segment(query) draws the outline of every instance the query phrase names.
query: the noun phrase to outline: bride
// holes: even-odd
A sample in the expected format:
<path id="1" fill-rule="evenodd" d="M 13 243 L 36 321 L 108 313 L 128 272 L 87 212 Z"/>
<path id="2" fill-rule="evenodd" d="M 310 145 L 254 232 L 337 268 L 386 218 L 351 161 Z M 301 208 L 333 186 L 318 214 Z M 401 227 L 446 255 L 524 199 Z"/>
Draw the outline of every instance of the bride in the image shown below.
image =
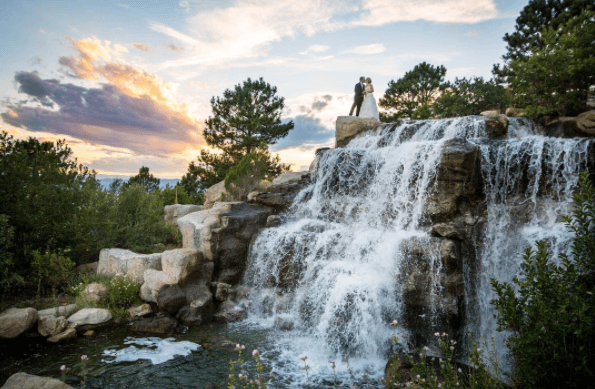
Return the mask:
<path id="1" fill-rule="evenodd" d="M 379 114 L 377 105 L 373 94 L 374 90 L 370 76 L 366 80 L 365 93 L 364 102 L 362 103 L 361 110 L 359 117 L 362 118 L 373 118 L 379 121 Z"/>

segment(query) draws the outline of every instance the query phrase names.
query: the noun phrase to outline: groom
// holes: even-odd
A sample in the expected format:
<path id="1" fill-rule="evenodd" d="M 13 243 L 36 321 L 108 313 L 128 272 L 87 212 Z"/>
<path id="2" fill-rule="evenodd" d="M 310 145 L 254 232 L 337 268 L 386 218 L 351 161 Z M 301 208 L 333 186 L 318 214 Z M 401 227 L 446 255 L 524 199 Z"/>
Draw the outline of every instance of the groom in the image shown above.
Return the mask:
<path id="1" fill-rule="evenodd" d="M 354 108 L 358 108 L 356 110 L 356 116 L 359 116 L 361 106 L 363 102 L 364 98 L 364 93 L 365 87 L 364 83 L 365 81 L 365 77 L 361 76 L 363 77 L 360 77 L 360 82 L 355 85 L 355 89 L 354 102 L 352 106 L 350 111 L 349 116 L 352 116 Z"/>

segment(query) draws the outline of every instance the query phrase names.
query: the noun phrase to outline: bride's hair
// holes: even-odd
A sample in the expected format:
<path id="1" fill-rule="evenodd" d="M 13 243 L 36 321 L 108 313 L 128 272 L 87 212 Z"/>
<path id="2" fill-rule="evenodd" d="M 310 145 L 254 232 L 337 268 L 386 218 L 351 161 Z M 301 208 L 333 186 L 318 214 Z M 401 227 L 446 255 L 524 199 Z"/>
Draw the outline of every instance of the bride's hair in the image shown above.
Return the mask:
<path id="1" fill-rule="evenodd" d="M 372 81 L 370 77 L 369 77 L 366 79 L 367 83 L 372 83 Z"/>

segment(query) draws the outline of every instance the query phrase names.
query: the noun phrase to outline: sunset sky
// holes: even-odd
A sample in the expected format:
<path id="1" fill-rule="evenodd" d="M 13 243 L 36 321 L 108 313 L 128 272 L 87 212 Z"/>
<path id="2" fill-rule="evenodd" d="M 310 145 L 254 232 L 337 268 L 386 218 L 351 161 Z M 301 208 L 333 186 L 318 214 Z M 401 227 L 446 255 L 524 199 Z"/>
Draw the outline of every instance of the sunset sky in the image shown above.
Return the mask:
<path id="1" fill-rule="evenodd" d="M 295 128 L 270 150 L 295 170 L 305 170 L 313 158 L 315 148 L 333 145 L 336 116 L 348 114 L 353 98 L 353 86 L 361 75 L 372 77 L 376 99 L 382 97 L 389 81 L 398 79 L 422 61 L 447 67 L 446 78 L 478 76 L 490 79 L 492 65 L 499 62 L 505 51 L 504 33 L 514 31 L 515 19 L 529 0 L 258 0 L 136 1 L 3 0 L 0 15 L 0 92 L 0 129 L 20 138 L 33 136 L 46 140 L 66 139 L 79 161 L 103 175 L 126 177 L 137 173 L 141 166 L 148 166 L 154 175 L 164 178 L 180 178 L 205 144 L 202 135 L 204 120 L 211 115 L 210 99 L 248 78 L 264 80 L 277 88 L 277 94 L 285 98 L 284 120 L 294 120 Z"/>

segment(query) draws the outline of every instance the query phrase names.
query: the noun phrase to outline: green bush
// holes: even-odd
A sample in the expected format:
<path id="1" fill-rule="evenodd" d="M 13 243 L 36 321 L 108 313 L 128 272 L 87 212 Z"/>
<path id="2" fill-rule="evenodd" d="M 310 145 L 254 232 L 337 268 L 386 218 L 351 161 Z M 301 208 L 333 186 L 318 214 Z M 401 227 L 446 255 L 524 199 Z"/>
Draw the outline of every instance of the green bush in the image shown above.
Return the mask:
<path id="1" fill-rule="evenodd" d="M 107 302 L 110 306 L 115 307 L 126 308 L 133 304 L 135 300 L 139 297 L 141 285 L 133 281 L 132 279 L 125 275 L 117 275 L 112 278 L 107 286 Z"/>
<path id="2" fill-rule="evenodd" d="M 37 294 L 46 293 L 50 292 L 54 295 L 65 286 L 66 286 L 73 276 L 73 268 L 76 264 L 68 258 L 60 254 L 48 252 L 41 254 L 37 249 L 30 253 L 33 259 L 31 262 L 33 273 L 33 281 L 37 288 Z"/>
<path id="3" fill-rule="evenodd" d="M 228 171 L 225 177 L 225 187 L 229 195 L 225 197 L 225 201 L 244 200 L 247 194 L 254 190 L 265 176 L 268 168 L 268 159 L 267 155 L 259 154 L 248 154 L 241 159 L 239 163 Z"/>
<path id="4" fill-rule="evenodd" d="M 595 359 L 594 345 L 595 325 L 595 301 L 592 288 L 595 284 L 595 191 L 586 173 L 580 173 L 580 191 L 573 196 L 576 208 L 571 217 L 566 218 L 567 226 L 574 234 L 571 256 L 561 255 L 561 261 L 556 261 L 551 258 L 545 241 L 537 242 L 537 252 L 528 247 L 524 255 L 523 276 L 513 278 L 513 285 L 492 280 L 492 285 L 498 296 L 492 303 L 498 312 L 498 330 L 512 332 L 508 340 L 508 347 L 515 361 L 514 377 L 520 388 L 582 388 L 593 387 Z"/>

